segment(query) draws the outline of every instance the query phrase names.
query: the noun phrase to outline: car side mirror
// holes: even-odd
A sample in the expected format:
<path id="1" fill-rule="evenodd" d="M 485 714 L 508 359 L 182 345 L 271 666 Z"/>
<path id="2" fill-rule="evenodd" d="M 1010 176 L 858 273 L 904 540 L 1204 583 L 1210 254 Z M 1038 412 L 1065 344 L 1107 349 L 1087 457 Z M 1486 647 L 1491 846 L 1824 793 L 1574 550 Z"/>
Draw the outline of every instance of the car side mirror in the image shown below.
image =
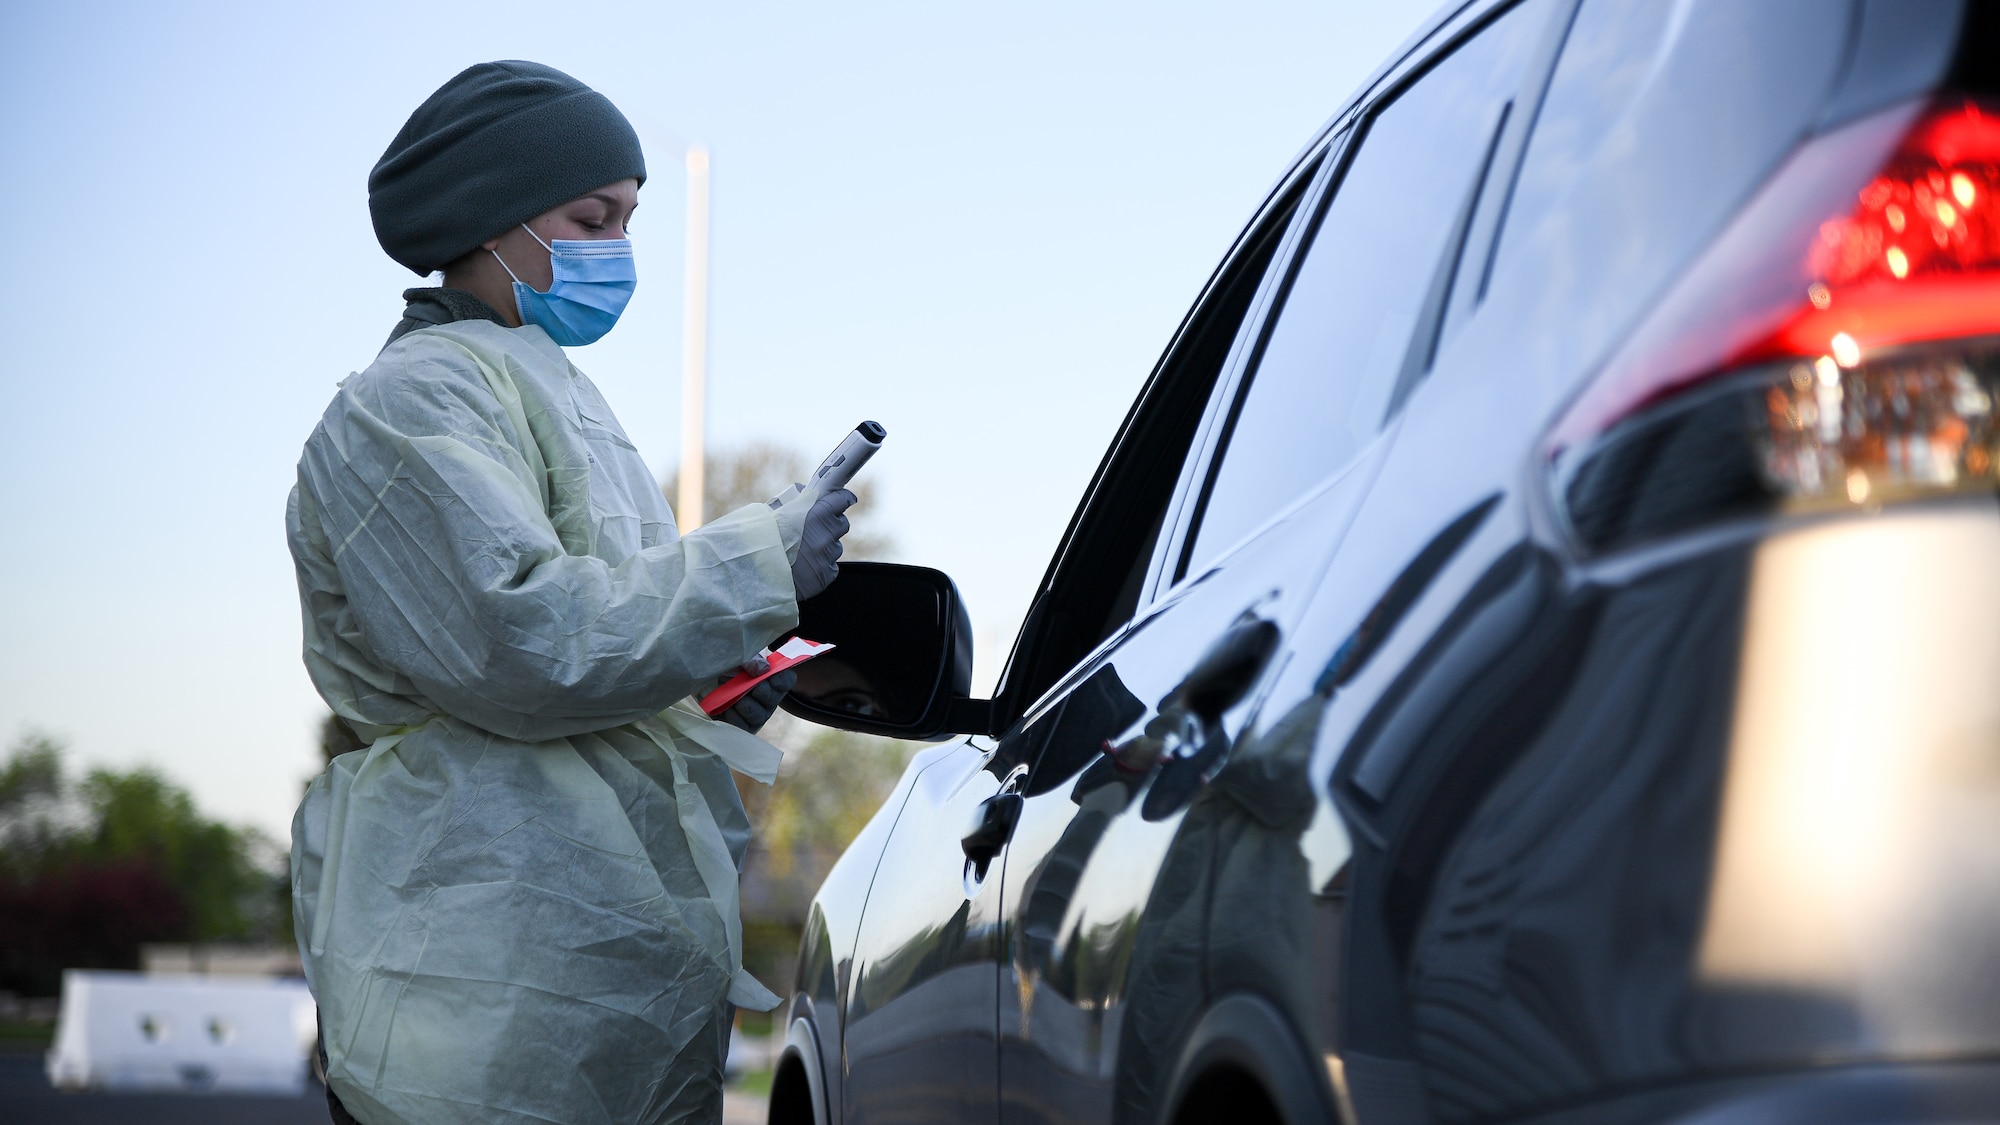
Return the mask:
<path id="1" fill-rule="evenodd" d="M 810 722 L 856 732 L 919 740 L 969 733 L 990 733 L 992 702 L 969 699 L 973 655 L 970 619 L 953 581 L 941 571 L 915 566 L 874 562 L 841 563 L 838 576 L 823 592 L 801 604 L 796 635 L 837 647 L 797 667 L 797 683 L 781 704 L 787 712 Z"/>

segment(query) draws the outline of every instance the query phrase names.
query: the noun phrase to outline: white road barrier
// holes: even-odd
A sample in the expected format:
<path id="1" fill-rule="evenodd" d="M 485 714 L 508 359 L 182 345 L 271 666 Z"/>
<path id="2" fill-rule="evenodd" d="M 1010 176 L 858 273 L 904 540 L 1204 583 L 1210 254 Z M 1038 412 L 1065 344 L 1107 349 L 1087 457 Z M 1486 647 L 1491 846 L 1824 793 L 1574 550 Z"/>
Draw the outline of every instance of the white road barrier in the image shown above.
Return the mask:
<path id="1" fill-rule="evenodd" d="M 304 981 L 152 975 L 123 972 L 66 970 L 55 1040 L 46 1060 L 50 1083 L 61 1089 L 180 1090 L 298 1094 L 303 1091 L 308 1057 L 315 1041 L 316 1008 Z"/>

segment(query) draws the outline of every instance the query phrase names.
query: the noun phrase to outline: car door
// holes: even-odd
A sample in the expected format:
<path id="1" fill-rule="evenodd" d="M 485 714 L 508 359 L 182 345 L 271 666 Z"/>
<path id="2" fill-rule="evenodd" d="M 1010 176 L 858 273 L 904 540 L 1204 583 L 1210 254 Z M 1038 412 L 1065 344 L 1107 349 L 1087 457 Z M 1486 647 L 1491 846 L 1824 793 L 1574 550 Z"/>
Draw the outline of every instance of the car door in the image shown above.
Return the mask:
<path id="1" fill-rule="evenodd" d="M 857 938 L 843 1010 L 843 1120 L 857 1125 L 894 1122 L 995 1121 L 994 959 L 997 955 L 996 879 L 961 862 L 957 840 L 966 819 L 1002 783 L 983 768 L 992 754 L 969 739 L 948 748 L 916 776 L 876 870 Z"/>
<path id="2" fill-rule="evenodd" d="M 1282 643 L 1254 666 L 1212 730 L 1191 713 L 1187 677 L 1250 628 L 1289 638 L 1393 441 L 1394 407 L 1425 368 L 1469 215 L 1557 2 L 1530 0 L 1491 18 L 1373 106 L 1328 158 L 1286 253 L 1268 282 L 1273 308 L 1208 407 L 1214 425 L 1185 467 L 1179 506 L 1156 551 L 1153 605 L 1075 671 L 1002 742 L 995 757 L 1020 766 L 1024 805 L 1006 854 L 999 904 L 1005 962 L 1000 989 L 1001 1119 L 1007 1122 L 1135 1120 L 1155 1115 L 1183 1038 L 1211 992 L 1203 957 L 1213 900 L 1214 824 L 1189 822 L 1190 803 L 1228 764 L 1228 750 L 1286 660 Z M 1297 788 L 1310 806 L 1301 760 Z"/>
<path id="3" fill-rule="evenodd" d="M 864 906 L 842 1007 L 842 1103 L 845 1122 L 993 1122 L 996 1118 L 1000 868 L 997 863 L 974 863 L 961 848 L 967 822 L 993 796 L 1016 791 L 1027 781 L 1027 765 L 990 738 L 970 738 L 935 751 L 916 777 L 884 849 Z M 1142 394 L 1091 486 L 1037 599 L 996 706 L 1034 697 L 1129 619 L 1156 559 L 1155 547 L 1174 502 L 1184 460 L 1205 424 L 1212 390 L 1246 344 L 1241 328 L 1270 297 L 1263 284 L 1318 165 L 1306 163 L 1286 178 L 1210 285 Z M 1065 559 L 1089 559 L 1091 565 L 1064 565 Z"/>
<path id="4" fill-rule="evenodd" d="M 1203 923 L 1202 900 L 1180 893 L 1199 886 L 1193 872 L 1167 868 L 1188 804 L 1222 761 L 1218 744 L 1176 704 L 1176 690 L 1208 648 L 1235 626 L 1271 625 L 1282 636 L 1314 587 L 1325 557 L 1367 489 L 1376 455 L 1372 450 L 1202 580 L 1192 582 L 1082 669 L 1077 682 L 1000 752 L 1034 760 L 1022 787 L 1026 802 L 1007 854 L 1001 908 L 1006 927 L 1001 1003 L 1002 1116 L 1005 1121 L 1102 1121 L 1113 1117 L 1114 1096 L 1131 1111 L 1148 1107 L 1187 1019 L 1202 998 L 1199 964 L 1176 956 Z M 1237 734 L 1247 701 L 1224 717 L 1224 740 Z"/>

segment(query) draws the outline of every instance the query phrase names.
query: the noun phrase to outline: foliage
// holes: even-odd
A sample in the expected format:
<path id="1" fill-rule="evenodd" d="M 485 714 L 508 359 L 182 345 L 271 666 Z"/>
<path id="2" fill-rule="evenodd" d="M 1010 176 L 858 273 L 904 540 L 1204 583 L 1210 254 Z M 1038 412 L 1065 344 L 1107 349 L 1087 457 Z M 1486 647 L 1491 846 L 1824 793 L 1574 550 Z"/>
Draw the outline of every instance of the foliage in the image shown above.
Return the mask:
<path id="1" fill-rule="evenodd" d="M 742 910 L 745 967 L 781 994 L 789 982 L 812 896 L 835 861 L 891 793 L 907 763 L 911 746 L 891 740 L 815 727 L 780 714 L 763 734 L 788 749 L 775 784 L 769 787 L 738 778 L 754 834 L 744 874 Z"/>
<path id="2" fill-rule="evenodd" d="M 202 817 L 188 793 L 154 770 L 95 769 L 74 780 L 65 768 L 59 742 L 33 733 L 16 742 L 0 772 L 0 988 L 35 996 L 54 993 L 63 968 L 134 968 L 141 943 L 278 939 L 290 920 L 277 870 L 282 852 L 262 834 Z"/>
<path id="3" fill-rule="evenodd" d="M 366 748 L 367 744 L 337 715 L 329 713 L 322 720 L 319 735 L 319 746 L 324 762 L 329 765 L 334 758 L 342 754 Z"/>
<path id="4" fill-rule="evenodd" d="M 734 449 L 711 452 L 704 463 L 704 515 L 709 520 L 752 503 L 767 502 L 792 484 L 801 481 L 816 463 L 797 450 L 768 442 L 754 442 Z M 851 531 L 843 540 L 843 559 L 887 560 L 895 553 L 894 537 L 880 526 L 875 489 L 864 473 L 848 486 L 858 499 L 849 512 Z M 678 503 L 679 479 L 678 470 L 663 483 L 663 491 L 670 503 Z"/>
<path id="5" fill-rule="evenodd" d="M 42 854 L 81 828 L 87 815 L 78 803 L 65 794 L 59 744 L 44 734 L 30 732 L 19 741 L 0 770 L 0 880 L 20 877 L 14 866 L 23 857 Z"/>
<path id="6" fill-rule="evenodd" d="M 788 752 L 776 781 L 771 787 L 753 786 L 745 789 L 746 808 L 760 836 L 770 873 L 786 875 L 800 857 L 835 857 L 854 839 L 897 783 L 909 756 L 907 743 L 825 728 L 808 728 L 813 731 L 801 747 Z"/>

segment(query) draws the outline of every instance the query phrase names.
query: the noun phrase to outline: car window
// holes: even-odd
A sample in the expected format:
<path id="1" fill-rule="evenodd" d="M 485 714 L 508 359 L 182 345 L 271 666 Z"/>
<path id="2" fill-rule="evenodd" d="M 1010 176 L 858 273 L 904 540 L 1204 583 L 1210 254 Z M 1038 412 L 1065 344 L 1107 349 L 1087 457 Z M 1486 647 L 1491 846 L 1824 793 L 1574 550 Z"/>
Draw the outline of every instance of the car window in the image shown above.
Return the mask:
<path id="1" fill-rule="evenodd" d="M 1690 6 L 1687 0 L 1587 0 L 1577 12 L 1537 115 L 1493 255 L 1494 267 L 1559 205 L 1567 189 L 1580 179 L 1585 165 L 1611 150 L 1638 144 L 1637 132 L 1620 128 L 1670 48 Z"/>
<path id="2" fill-rule="evenodd" d="M 1551 9 L 1539 1 L 1518 5 L 1439 61 L 1372 116 L 1300 262 L 1247 386 L 1238 398 L 1181 573 L 1200 568 L 1312 486 L 1347 466 L 1380 427 L 1459 215 L 1485 168 L 1492 143 Z"/>
<path id="3" fill-rule="evenodd" d="M 1168 509 L 1223 369 L 1237 349 L 1247 316 L 1316 172 L 1317 159 L 1293 176 L 1287 189 L 1243 240 L 1190 318 L 1122 428 L 1090 488 L 1043 587 L 1032 606 L 1006 674 L 1003 692 L 1009 707 L 1025 707 L 1135 614 Z"/>

